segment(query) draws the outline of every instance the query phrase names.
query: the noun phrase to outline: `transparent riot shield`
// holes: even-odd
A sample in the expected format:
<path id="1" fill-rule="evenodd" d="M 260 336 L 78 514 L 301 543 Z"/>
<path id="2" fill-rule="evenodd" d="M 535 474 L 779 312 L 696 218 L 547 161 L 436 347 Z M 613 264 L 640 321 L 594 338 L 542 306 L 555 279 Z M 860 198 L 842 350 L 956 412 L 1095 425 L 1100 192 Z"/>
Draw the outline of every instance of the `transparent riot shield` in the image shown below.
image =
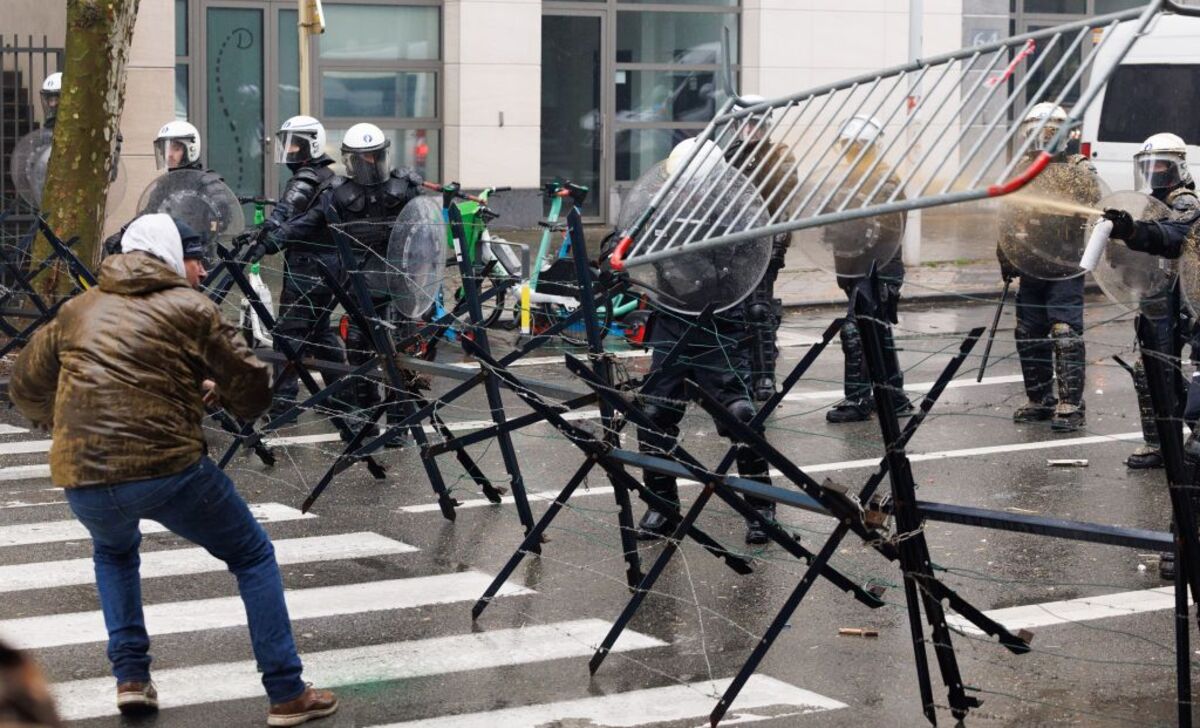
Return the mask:
<path id="1" fill-rule="evenodd" d="M 1107 245 L 1094 275 L 1103 292 L 1114 302 L 1125 309 L 1155 318 L 1171 315 L 1165 298 L 1174 282 L 1177 271 L 1176 261 L 1131 250 L 1120 241 L 1112 240 Z M 1098 202 L 1102 209 L 1120 209 L 1126 211 L 1136 220 L 1161 220 L 1170 217 L 1171 211 L 1165 204 L 1146 194 L 1130 191 L 1122 191 L 1109 196 Z"/>
<path id="2" fill-rule="evenodd" d="M 1024 274 L 1047 280 L 1058 280 L 1076 277 L 1084 273 L 1079 263 L 1086 245 L 1089 227 L 1098 219 L 1098 203 L 1109 194 L 1098 176 L 1081 164 L 1052 163 L 1021 192 L 1003 198 L 1000 215 L 1000 250 L 1014 266 Z"/>
<path id="3" fill-rule="evenodd" d="M 138 205 L 138 213 L 165 213 L 185 223 L 207 240 L 207 253 L 210 260 L 216 260 L 216 243 L 227 245 L 245 228 L 244 214 L 236 195 L 216 173 L 198 170 L 173 170 L 156 178 L 143 192 Z"/>
<path id="4" fill-rule="evenodd" d="M 52 130 L 43 128 L 32 131 L 21 138 L 14 147 L 10 160 L 10 177 L 19 196 L 28 204 L 36 207 L 40 204 L 41 192 L 45 179 L 45 171 L 49 156 L 52 139 Z M 40 166 L 40 177 L 36 171 Z"/>
<path id="5" fill-rule="evenodd" d="M 793 239 L 789 252 L 795 251 L 810 264 L 841 277 L 854 278 L 867 275 L 873 265 L 882 266 L 895 257 L 902 244 L 907 215 L 901 211 L 833 223 L 824 227 L 807 229 L 792 233 Z M 874 188 L 874 184 L 869 178 L 866 183 L 822 190 L 815 187 L 802 188 L 797 196 L 809 209 L 837 209 L 845 205 L 852 207 L 861 205 L 867 189 Z M 889 195 L 895 189 L 895 182 L 889 179 L 881 182 Z"/>
<path id="6" fill-rule="evenodd" d="M 393 310 L 401 317 L 411 320 L 420 320 L 434 305 L 444 277 L 447 252 L 447 227 L 444 221 L 440 201 L 430 196 L 422 196 L 411 201 L 402 209 L 393 226 L 387 248 L 387 287 L 392 297 Z"/>
<path id="7" fill-rule="evenodd" d="M 765 274 L 771 254 L 771 237 L 765 234 L 722 247 L 689 252 L 644 266 L 628 269 L 631 279 L 644 287 L 657 305 L 685 315 L 697 315 L 711 302 L 718 312 L 732 308 L 747 297 Z M 735 233 L 763 225 L 767 218 L 766 206 L 747 179 L 723 162 L 710 162 L 689 176 L 683 191 L 668 203 L 676 208 L 671 215 L 663 216 L 664 226 L 654 234 L 671 235 L 683 228 L 697 229 L 707 235 Z M 669 177 L 665 161 L 655 165 L 642 175 L 625 196 L 618 225 L 624 227 L 641 215 Z M 694 185 L 694 191 L 713 184 L 721 189 L 726 205 L 745 211 L 738 225 L 715 230 L 722 207 L 695 215 L 688 214 L 690 198 L 686 191 Z"/>

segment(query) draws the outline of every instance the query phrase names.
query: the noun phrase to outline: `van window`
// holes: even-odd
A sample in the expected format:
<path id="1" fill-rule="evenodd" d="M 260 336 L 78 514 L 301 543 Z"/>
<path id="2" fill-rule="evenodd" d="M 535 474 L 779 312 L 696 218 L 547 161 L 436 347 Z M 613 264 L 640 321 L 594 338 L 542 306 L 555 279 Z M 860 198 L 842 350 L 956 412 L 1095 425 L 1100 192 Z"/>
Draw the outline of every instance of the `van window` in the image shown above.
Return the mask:
<path id="1" fill-rule="evenodd" d="M 1153 134 L 1164 132 L 1177 134 L 1190 144 L 1200 144 L 1200 65 L 1164 64 L 1128 64 L 1119 66 L 1108 82 L 1098 130 L 1098 141 L 1105 142 L 1140 143 Z"/>

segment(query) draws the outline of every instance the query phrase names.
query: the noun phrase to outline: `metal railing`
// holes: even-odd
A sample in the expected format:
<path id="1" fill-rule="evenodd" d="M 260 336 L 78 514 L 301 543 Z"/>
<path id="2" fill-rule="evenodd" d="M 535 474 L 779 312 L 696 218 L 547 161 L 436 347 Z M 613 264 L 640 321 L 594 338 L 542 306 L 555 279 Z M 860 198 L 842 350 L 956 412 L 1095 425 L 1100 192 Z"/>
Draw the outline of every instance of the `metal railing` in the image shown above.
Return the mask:
<path id="1" fill-rule="evenodd" d="M 613 267 L 636 266 L 713 247 L 870 216 L 995 197 L 1016 191 L 1034 179 L 1067 144 L 1121 60 L 1157 15 L 1166 10 L 1200 17 L 1200 8 L 1180 6 L 1171 0 L 1156 0 L 1141 7 L 1059 26 L 916 61 L 760 103 L 744 103 L 733 93 L 629 230 L 612 256 Z M 1046 148 L 1033 147 L 1047 123 L 1044 119 L 1028 136 L 1018 136 L 1021 122 L 1038 102 L 1062 104 L 1078 98 Z M 872 144 L 850 144 L 846 124 L 854 118 L 883 130 Z M 765 220 L 755 217 L 758 206 L 731 206 L 726 202 L 752 188 L 771 213 Z M 1132 32 L 1113 33 L 1124 20 L 1133 23 Z M 1098 68 L 1095 60 L 1110 52 L 1111 64 Z M 759 158 L 767 160 L 758 169 L 751 166 Z M 791 153 L 771 153 L 780 146 Z"/>

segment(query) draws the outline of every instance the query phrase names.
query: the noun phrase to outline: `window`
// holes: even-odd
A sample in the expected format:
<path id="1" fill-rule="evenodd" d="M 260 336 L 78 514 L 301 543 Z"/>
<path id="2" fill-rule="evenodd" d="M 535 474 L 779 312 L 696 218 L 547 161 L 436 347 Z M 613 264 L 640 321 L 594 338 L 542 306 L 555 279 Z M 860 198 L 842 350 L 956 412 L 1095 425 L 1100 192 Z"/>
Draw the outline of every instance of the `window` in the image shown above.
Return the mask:
<path id="1" fill-rule="evenodd" d="M 701 131 L 725 100 L 719 83 L 721 42 L 725 29 L 729 29 L 734 59 L 737 55 L 739 17 L 736 0 L 688 0 L 688 8 L 672 9 L 668 6 L 684 2 L 653 0 L 654 10 L 640 10 L 637 5 L 648 4 L 649 0 L 620 0 L 616 11 L 615 105 L 614 134 L 615 178 L 619 183 L 635 180 L 654 163 L 668 155 L 674 144 Z"/>
<path id="2" fill-rule="evenodd" d="M 1133 143 L 1140 143 L 1153 134 L 1164 132 L 1175 133 L 1191 144 L 1200 139 L 1200 115 L 1195 112 L 1194 104 L 1186 102 L 1200 98 L 1200 65 L 1130 64 L 1119 66 L 1107 84 L 1098 133 L 1098 141 Z"/>
<path id="3" fill-rule="evenodd" d="M 190 70 L 189 37 L 189 7 L 188 0 L 174 0 L 175 20 L 175 118 L 182 120 L 187 120 L 189 113 L 189 92 Z"/>
<path id="4" fill-rule="evenodd" d="M 441 93 L 441 9 L 435 5 L 325 4 L 328 31 L 320 37 L 316 79 L 320 113 L 329 127 L 329 149 L 336 150 L 346 129 L 359 121 L 377 124 L 392 140 L 391 153 L 393 166 L 409 166 L 427 178 L 435 179 L 440 175 Z"/>

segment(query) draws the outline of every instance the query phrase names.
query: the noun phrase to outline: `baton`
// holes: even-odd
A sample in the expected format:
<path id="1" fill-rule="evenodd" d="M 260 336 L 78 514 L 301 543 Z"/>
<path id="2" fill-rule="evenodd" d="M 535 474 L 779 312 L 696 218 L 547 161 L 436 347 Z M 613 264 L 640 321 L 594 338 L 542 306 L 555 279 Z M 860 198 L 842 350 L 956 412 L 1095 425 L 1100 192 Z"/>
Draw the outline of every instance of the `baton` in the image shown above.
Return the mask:
<path id="1" fill-rule="evenodd" d="M 984 376 L 990 354 L 994 341 L 1000 318 L 1008 296 L 1012 279 L 1007 277 L 1004 281 L 1004 286 L 1001 299 L 997 305 L 987 342 L 983 353 L 981 365 L 977 377 L 977 383 L 981 382 Z"/>

